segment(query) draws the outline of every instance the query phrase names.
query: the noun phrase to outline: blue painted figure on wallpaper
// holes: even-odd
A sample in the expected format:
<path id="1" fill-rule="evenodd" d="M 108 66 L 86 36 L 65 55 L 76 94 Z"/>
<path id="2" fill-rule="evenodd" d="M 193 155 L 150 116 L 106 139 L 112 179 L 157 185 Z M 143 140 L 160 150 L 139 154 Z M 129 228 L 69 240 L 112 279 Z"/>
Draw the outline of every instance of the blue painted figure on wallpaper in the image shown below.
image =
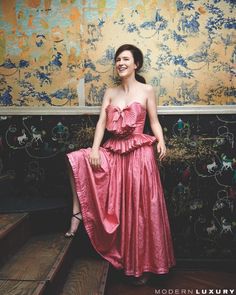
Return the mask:
<path id="1" fill-rule="evenodd" d="M 109 67 L 111 67 L 111 63 L 113 63 L 113 61 L 115 53 L 115 49 L 114 47 L 110 47 L 106 49 L 105 54 L 101 59 L 98 59 L 98 63 L 102 65 L 109 65 Z"/>
<path id="2" fill-rule="evenodd" d="M 69 100 L 75 99 L 77 97 L 77 93 L 73 90 L 75 89 L 65 88 L 64 89 L 60 89 L 53 93 L 51 95 L 52 98 L 57 98 L 59 100 L 66 98 Z"/>
<path id="3" fill-rule="evenodd" d="M 45 91 L 41 91 L 43 92 L 37 92 L 36 94 L 36 98 L 40 101 L 42 101 L 49 104 L 50 106 L 51 104 L 51 99 Z"/>
<path id="4" fill-rule="evenodd" d="M 98 82 L 99 81 L 101 76 L 99 75 L 94 76 L 89 72 L 85 74 L 85 78 L 84 79 L 85 83 L 88 83 L 93 81 L 97 81 Z"/>
<path id="5" fill-rule="evenodd" d="M 48 73 L 47 74 L 38 70 L 36 70 L 35 75 L 40 81 L 40 85 L 42 88 L 44 84 L 51 84 L 52 81 L 51 80 L 50 75 L 52 74 Z"/>
<path id="6" fill-rule="evenodd" d="M 181 13 L 180 21 L 179 22 L 178 29 L 184 33 L 191 34 L 195 34 L 199 32 L 199 27 L 200 25 L 198 20 L 199 20 L 200 13 L 199 12 L 195 12 L 194 15 L 192 15 L 188 16 L 183 13 Z"/>
<path id="7" fill-rule="evenodd" d="M 195 102 L 199 99 L 198 88 L 198 81 L 194 81 L 196 82 L 191 86 L 190 87 L 188 83 L 182 82 L 178 90 L 177 94 L 179 99 L 181 98 L 181 100 L 185 103 L 191 103 Z"/>
<path id="8" fill-rule="evenodd" d="M 45 35 L 43 34 L 38 34 L 36 37 L 36 43 L 37 47 L 39 47 L 43 46 L 44 42 L 46 39 Z"/>
<path id="9" fill-rule="evenodd" d="M 0 67 L 3 67 L 7 69 L 11 69 L 16 68 L 16 65 L 9 59 L 11 58 L 6 58 L 8 59 L 5 59 L 4 63 L 1 64 Z"/>
<path id="10" fill-rule="evenodd" d="M 88 97 L 88 103 L 91 99 L 91 102 L 95 102 L 92 104 L 99 105 L 100 105 L 102 101 L 103 96 L 107 87 L 106 83 L 105 85 L 104 83 L 102 88 L 100 88 L 96 86 L 92 87 L 90 90 Z"/>
<path id="11" fill-rule="evenodd" d="M 95 71 L 96 70 L 96 66 L 95 66 L 94 62 L 93 62 L 89 59 L 85 59 L 84 62 L 84 68 L 87 69 L 91 69 Z"/>
<path id="12" fill-rule="evenodd" d="M 11 86 L 7 86 L 7 88 L 2 91 L 4 92 L 0 93 L 0 105 L 6 106 L 10 106 L 13 105 L 12 100 L 13 98 L 11 94 L 12 90 L 13 90 Z"/>
<path id="13" fill-rule="evenodd" d="M 52 66 L 52 69 L 56 69 L 56 70 L 61 68 L 62 64 L 61 59 L 63 55 L 63 54 L 59 52 L 55 52 L 57 53 L 53 55 L 52 58 L 53 58 L 52 61 L 50 61 L 49 65 Z"/>
<path id="14" fill-rule="evenodd" d="M 182 2 L 184 1 L 176 0 L 176 6 L 178 11 L 189 10 L 193 10 L 194 8 L 194 4 L 192 2 L 186 3 Z"/>
<path id="15" fill-rule="evenodd" d="M 88 24 L 87 29 L 88 35 L 88 39 L 86 41 L 87 44 L 91 46 L 91 48 L 96 49 L 96 42 L 98 42 L 101 38 L 102 36 L 101 31 L 101 27 L 97 26 L 93 24 Z"/>
<path id="16" fill-rule="evenodd" d="M 93 3 L 76 0 L 66 4 L 49 1 L 51 18 L 47 16 L 46 24 L 44 18 L 43 1 L 40 5 L 40 9 L 34 11 L 23 1 L 17 1 L 15 8 L 17 25 L 21 30 L 21 34 L 14 36 L 15 29 L 3 9 L 1 12 L 3 17 L 0 24 L 3 31 L 3 50 L 1 56 L 0 75 L 5 77 L 7 85 L 13 88 L 11 101 L 6 101 L 0 105 L 30 106 L 37 105 L 44 106 L 57 105 L 64 106 L 68 102 L 57 102 L 57 96 L 52 96 L 59 88 L 66 89 L 72 76 L 81 78 L 85 81 L 86 105 L 98 105 L 101 99 L 91 95 L 93 86 L 98 93 L 105 83 L 108 86 L 117 81 L 112 72 L 112 58 L 116 45 L 121 42 L 140 43 L 144 40 L 145 65 L 143 71 L 149 83 L 158 78 L 160 82 L 158 86 L 153 84 L 157 93 L 161 89 L 165 89 L 165 94 L 158 97 L 158 104 L 166 106 L 175 105 L 198 104 L 208 105 L 235 104 L 235 80 L 236 74 L 234 65 L 236 60 L 234 40 L 234 33 L 236 26 L 236 20 L 233 12 L 236 6 L 234 0 L 196 1 L 185 1 L 177 0 L 168 8 L 169 3 L 162 1 L 151 1 L 150 5 L 145 1 L 128 1 L 126 5 L 124 1 L 105 1 L 102 8 Z M 34 77 L 38 78 L 38 83 L 52 100 L 47 99 L 38 93 L 32 93 L 27 96 L 24 88 L 20 82 L 22 74 L 25 82 L 35 83 Z M 196 83 L 196 95 L 182 100 L 182 96 L 178 97 L 177 93 L 182 81 L 190 80 L 189 89 Z M 29 22 L 24 18 L 17 17 L 20 10 L 32 16 L 33 22 Z M 71 98 L 66 97 L 71 105 L 79 105 L 78 95 Z M 208 71 L 213 74 L 211 83 L 205 87 L 205 79 Z M 65 85 L 58 85 L 58 75 L 60 75 Z M 73 93 L 77 90 L 76 83 L 72 83 Z M 79 11 L 75 18 L 74 12 Z M 92 71 L 99 73 L 94 75 Z M 19 94 L 24 92 L 23 97 Z"/>
<path id="17" fill-rule="evenodd" d="M 159 33 L 159 31 L 161 31 L 167 28 L 168 23 L 166 19 L 160 14 L 160 10 L 159 8 L 156 12 L 155 19 L 150 21 L 146 21 L 140 25 L 140 28 L 143 29 L 147 29 L 154 30 L 155 33 Z M 140 36 L 142 37 L 141 33 Z M 153 38 L 153 35 L 152 36 Z"/>

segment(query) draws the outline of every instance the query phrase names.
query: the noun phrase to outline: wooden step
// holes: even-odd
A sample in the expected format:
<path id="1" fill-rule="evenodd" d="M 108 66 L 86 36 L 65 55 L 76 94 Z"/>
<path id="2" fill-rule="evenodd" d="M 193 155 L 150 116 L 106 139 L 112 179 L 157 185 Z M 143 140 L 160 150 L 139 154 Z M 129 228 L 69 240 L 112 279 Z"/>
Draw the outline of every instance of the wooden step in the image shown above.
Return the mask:
<path id="1" fill-rule="evenodd" d="M 28 281 L 8 280 L 0 280 L 0 295 L 5 295 L 9 294 L 14 295 L 14 294 L 19 295 L 17 294 L 24 295 L 43 295 L 43 293 L 46 287 L 46 282 Z"/>
<path id="2" fill-rule="evenodd" d="M 62 271 L 65 271 L 65 267 L 72 252 L 72 248 L 73 240 L 65 239 L 63 233 L 51 233 L 49 234 L 43 234 L 32 237 L 22 246 L 16 254 L 12 256 L 9 260 L 0 270 L 0 278 L 1 282 L 0 293 L 1 295 L 1 287 L 8 288 L 13 288 L 14 291 L 9 292 L 5 291 L 5 294 L 17 294 L 38 295 L 44 289 L 45 294 L 54 294 L 54 287 Z M 30 288 L 30 284 L 31 283 L 35 286 Z M 29 289 L 32 291 L 27 291 Z"/>
<path id="3" fill-rule="evenodd" d="M 28 214 L 26 213 L 13 213 L 7 214 L 3 213 L 5 214 L 0 214 L 0 239 L 2 239 L 10 232 L 18 226 L 25 220 L 28 218 Z"/>
<path id="4" fill-rule="evenodd" d="M 107 276 L 109 266 L 108 262 L 100 258 L 88 257 L 82 258 L 84 257 L 78 257 L 74 262 L 71 267 L 65 283 L 62 290 L 58 295 L 103 295 L 104 293 Z"/>
<path id="5" fill-rule="evenodd" d="M 18 248 L 22 246 L 29 237 L 30 236 L 30 232 L 29 215 L 26 213 L 12 213 L 10 214 L 0 214 L 0 250 L 1 248 L 0 255 L 0 265 L 1 265 L 6 262 L 10 255 L 12 255 Z"/>

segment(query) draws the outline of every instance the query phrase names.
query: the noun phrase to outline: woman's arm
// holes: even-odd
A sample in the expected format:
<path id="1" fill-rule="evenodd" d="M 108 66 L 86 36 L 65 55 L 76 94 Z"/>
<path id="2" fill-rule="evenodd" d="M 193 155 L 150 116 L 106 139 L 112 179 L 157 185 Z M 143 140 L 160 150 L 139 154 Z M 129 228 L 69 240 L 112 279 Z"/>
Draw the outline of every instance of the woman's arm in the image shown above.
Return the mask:
<path id="1" fill-rule="evenodd" d="M 100 146 L 104 135 L 106 123 L 106 108 L 110 102 L 110 89 L 107 89 L 105 93 L 103 98 L 103 102 L 101 107 L 99 119 L 96 125 L 93 143 L 90 154 L 89 159 L 90 164 L 95 167 L 99 167 L 100 165 L 100 159 L 99 148 Z"/>
<path id="2" fill-rule="evenodd" d="M 162 128 L 158 119 L 157 112 L 156 98 L 153 87 L 149 85 L 148 85 L 147 89 L 148 93 L 147 105 L 147 109 L 149 117 L 150 123 L 151 128 L 154 135 L 157 138 L 158 142 L 157 147 L 157 151 L 159 155 L 160 160 L 162 160 L 164 157 L 166 153 L 166 148 L 165 144 L 164 139 Z"/>

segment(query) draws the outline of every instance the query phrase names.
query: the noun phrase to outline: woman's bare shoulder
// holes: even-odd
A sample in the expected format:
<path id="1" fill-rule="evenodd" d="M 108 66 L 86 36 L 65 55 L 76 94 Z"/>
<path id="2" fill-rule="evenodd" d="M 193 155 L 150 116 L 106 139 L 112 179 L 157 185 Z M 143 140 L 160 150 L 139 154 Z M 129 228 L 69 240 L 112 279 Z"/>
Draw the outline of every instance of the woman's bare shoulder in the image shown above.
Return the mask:
<path id="1" fill-rule="evenodd" d="M 149 84 L 143 84 L 144 89 L 148 92 L 150 92 L 154 91 L 153 86 Z"/>
<path id="2" fill-rule="evenodd" d="M 139 83 L 141 84 L 140 87 L 140 92 L 143 93 L 144 96 L 147 97 L 152 96 L 154 92 L 154 89 L 152 85 L 148 84 L 143 84 Z"/>

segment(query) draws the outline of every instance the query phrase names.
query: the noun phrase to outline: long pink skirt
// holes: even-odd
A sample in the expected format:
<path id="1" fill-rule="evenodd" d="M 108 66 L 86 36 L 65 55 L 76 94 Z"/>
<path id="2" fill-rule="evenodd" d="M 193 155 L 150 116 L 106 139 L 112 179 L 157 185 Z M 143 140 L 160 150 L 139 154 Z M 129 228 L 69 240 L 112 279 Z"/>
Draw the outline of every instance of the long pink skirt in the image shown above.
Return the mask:
<path id="1" fill-rule="evenodd" d="M 150 272 L 158 274 L 163 274 L 168 272 L 170 267 L 174 265 L 175 261 L 169 224 L 165 202 L 157 164 L 155 158 L 153 146 L 145 145 L 125 154 L 115 153 L 102 147 L 100 148 L 101 158 L 101 168 L 92 168 L 88 160 L 88 156 L 90 152 L 90 148 L 72 152 L 67 155 L 72 168 L 75 181 L 76 189 L 81 207 L 84 225 L 88 235 L 95 250 L 116 268 L 123 269 L 126 275 L 140 276 L 145 272 Z"/>

